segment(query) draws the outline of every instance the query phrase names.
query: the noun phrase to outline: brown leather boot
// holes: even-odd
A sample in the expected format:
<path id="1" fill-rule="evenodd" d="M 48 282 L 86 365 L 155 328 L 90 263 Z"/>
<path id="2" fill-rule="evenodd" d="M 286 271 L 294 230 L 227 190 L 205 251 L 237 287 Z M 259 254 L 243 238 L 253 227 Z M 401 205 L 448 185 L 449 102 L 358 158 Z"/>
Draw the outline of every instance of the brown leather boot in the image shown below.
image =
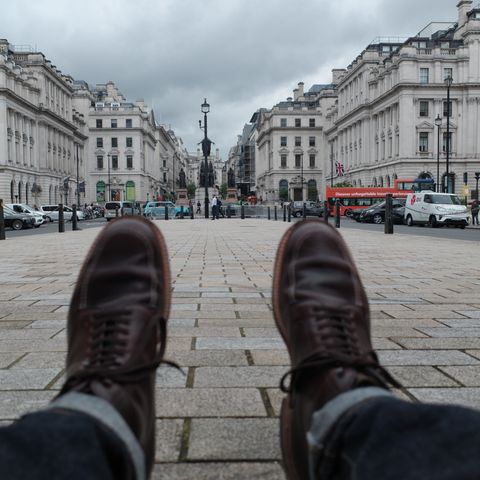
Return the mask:
<path id="1" fill-rule="evenodd" d="M 275 321 L 288 349 L 292 367 L 289 373 L 282 379 L 281 387 L 288 395 L 283 401 L 281 415 L 281 440 L 284 463 L 288 479 L 308 480 L 308 450 L 306 435 L 310 428 L 313 413 L 339 394 L 358 387 L 370 385 L 388 388 L 387 383 L 398 384 L 380 365 L 371 344 L 368 301 L 356 267 L 342 238 L 333 227 L 321 221 L 310 220 L 297 223 L 287 231 L 280 242 L 275 262 L 272 297 Z M 290 376 L 290 386 L 286 388 L 284 383 L 286 376 Z"/>
<path id="2" fill-rule="evenodd" d="M 155 442 L 155 419 L 154 394 L 156 369 L 163 360 L 166 343 L 166 324 L 169 313 L 171 297 L 170 272 L 167 248 L 162 233 L 150 222 L 140 217 L 123 217 L 108 224 L 99 235 L 90 250 L 80 272 L 71 302 L 67 328 L 68 337 L 67 378 L 59 396 L 69 392 L 78 392 L 99 397 L 109 402 L 122 416 L 139 442 L 145 454 L 147 474 L 151 472 L 154 460 Z"/>

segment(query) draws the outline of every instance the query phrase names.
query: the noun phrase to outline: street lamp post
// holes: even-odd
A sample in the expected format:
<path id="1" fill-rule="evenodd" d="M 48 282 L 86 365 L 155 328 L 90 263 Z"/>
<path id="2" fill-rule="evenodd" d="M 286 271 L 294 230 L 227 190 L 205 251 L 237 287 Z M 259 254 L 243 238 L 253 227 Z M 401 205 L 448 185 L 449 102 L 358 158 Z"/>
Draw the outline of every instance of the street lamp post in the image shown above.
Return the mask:
<path id="1" fill-rule="evenodd" d="M 76 178 L 77 198 L 77 208 L 80 208 L 80 200 L 79 181 L 79 146 L 77 142 L 76 147 Z"/>
<path id="2" fill-rule="evenodd" d="M 203 151 L 204 155 L 204 172 L 205 200 L 204 198 L 205 208 L 204 206 L 205 218 L 208 219 L 209 217 L 209 209 L 208 186 L 208 141 L 209 143 L 207 132 L 207 115 L 210 110 L 210 106 L 207 102 L 205 97 L 204 102 L 201 106 L 201 110 L 204 115 L 204 123 L 203 128 L 200 121 L 200 126 L 204 131 L 204 147 Z"/>
<path id="3" fill-rule="evenodd" d="M 446 193 L 450 193 L 450 178 L 449 167 L 450 145 L 450 90 L 453 80 L 450 75 L 445 78 L 445 83 L 447 87 L 447 121 L 446 144 Z"/>
<path id="4" fill-rule="evenodd" d="M 110 158 L 111 156 L 109 152 L 107 155 L 107 165 L 108 183 L 108 201 L 110 201 L 112 200 L 111 195 L 111 189 L 110 170 Z"/>
<path id="5" fill-rule="evenodd" d="M 440 190 L 439 186 L 440 184 L 440 175 L 439 171 L 440 165 L 440 130 L 442 122 L 442 120 L 439 114 L 437 114 L 437 117 L 434 122 L 437 127 L 437 164 L 436 185 L 436 191 L 439 192 Z"/>
<path id="6" fill-rule="evenodd" d="M 480 172 L 475 172 L 476 187 L 476 200 L 479 200 L 478 189 L 479 186 Z"/>
<path id="7" fill-rule="evenodd" d="M 304 199 L 304 186 L 303 169 L 303 152 L 301 155 L 301 200 L 303 203 Z"/>
<path id="8" fill-rule="evenodd" d="M 174 152 L 174 154 L 172 158 L 172 168 L 173 172 L 172 177 L 173 175 L 172 182 L 172 200 L 175 204 L 175 164 L 176 152 Z"/>

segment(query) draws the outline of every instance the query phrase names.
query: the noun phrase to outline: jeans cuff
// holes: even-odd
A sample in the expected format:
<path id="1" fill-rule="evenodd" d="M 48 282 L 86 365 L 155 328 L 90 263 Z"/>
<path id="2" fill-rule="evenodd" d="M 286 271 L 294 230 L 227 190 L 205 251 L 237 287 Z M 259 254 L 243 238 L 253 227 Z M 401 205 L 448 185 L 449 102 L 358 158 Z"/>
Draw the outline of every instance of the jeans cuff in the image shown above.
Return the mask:
<path id="1" fill-rule="evenodd" d="M 80 412 L 94 418 L 98 422 L 99 422 L 115 433 L 125 446 L 133 464 L 137 480 L 146 480 L 146 474 L 145 455 L 138 441 L 123 418 L 111 404 L 102 398 L 91 395 L 75 392 L 70 392 L 59 397 L 48 406 L 45 410 L 58 409 L 63 409 Z"/>
<path id="2" fill-rule="evenodd" d="M 324 441 L 331 429 L 343 414 L 348 410 L 363 401 L 376 397 L 390 397 L 394 395 L 391 392 L 385 389 L 378 387 L 363 387 L 350 390 L 335 397 L 324 405 L 321 409 L 313 413 L 310 429 L 307 434 L 307 442 L 309 449 L 309 465 L 310 479 L 316 479 L 315 470 L 324 447 Z"/>

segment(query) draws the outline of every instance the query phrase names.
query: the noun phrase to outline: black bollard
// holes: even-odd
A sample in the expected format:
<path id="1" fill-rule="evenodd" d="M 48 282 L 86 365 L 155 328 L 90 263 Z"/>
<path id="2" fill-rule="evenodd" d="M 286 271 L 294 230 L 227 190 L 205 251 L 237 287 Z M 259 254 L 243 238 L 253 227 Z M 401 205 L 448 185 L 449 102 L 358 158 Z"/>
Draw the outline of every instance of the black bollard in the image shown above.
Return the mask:
<path id="1" fill-rule="evenodd" d="M 193 221 L 194 217 L 194 210 L 193 205 L 190 205 L 189 209 L 190 211 L 190 217 Z"/>
<path id="2" fill-rule="evenodd" d="M 391 193 L 390 193 L 386 195 L 385 214 L 385 218 L 384 233 L 387 234 L 393 234 L 394 232 L 393 219 L 393 212 L 392 203 L 393 197 Z"/>
<path id="3" fill-rule="evenodd" d="M 335 203 L 335 226 L 336 228 L 340 228 L 340 201 L 337 199 Z"/>
<path id="4" fill-rule="evenodd" d="M 183 204 L 180 209 L 180 218 L 183 219 L 184 219 L 184 209 Z"/>
<path id="5" fill-rule="evenodd" d="M 287 211 L 288 209 L 288 223 L 292 222 L 291 221 L 291 205 L 289 205 Z"/>
<path id="6" fill-rule="evenodd" d="M 306 218 L 306 204 L 304 201 L 303 205 L 302 214 L 304 221 Z"/>
<path id="7" fill-rule="evenodd" d="M 115 216 L 118 217 L 119 215 L 119 209 L 118 205 L 116 205 L 115 210 Z"/>
<path id="8" fill-rule="evenodd" d="M 75 203 L 73 206 L 72 204 L 72 216 L 71 220 L 72 224 L 72 231 L 77 231 L 81 229 L 78 226 L 77 211 L 77 207 Z"/>
<path id="9" fill-rule="evenodd" d="M 267 209 L 267 219 L 270 220 L 271 220 L 271 215 L 270 206 L 268 206 Z"/>
<path id="10" fill-rule="evenodd" d="M 0 199 L 0 240 L 4 240 L 6 239 L 5 232 L 4 211 L 3 204 L 3 199 Z"/>
<path id="11" fill-rule="evenodd" d="M 286 216 L 286 205 L 284 205 L 283 208 L 283 220 L 285 223 L 287 219 Z"/>
<path id="12" fill-rule="evenodd" d="M 168 212 L 168 206 L 166 205 L 164 206 L 165 212 L 164 210 L 165 216 L 165 220 L 168 220 L 169 219 Z"/>
<path id="13" fill-rule="evenodd" d="M 227 218 L 231 218 L 231 209 L 230 204 L 227 204 Z"/>
<path id="14" fill-rule="evenodd" d="M 243 204 L 241 206 L 241 219 L 245 219 L 245 208 Z"/>
<path id="15" fill-rule="evenodd" d="M 328 201 L 324 201 L 324 220 L 327 224 L 329 221 L 329 214 Z"/>
<path id="16" fill-rule="evenodd" d="M 65 231 L 65 225 L 64 212 L 63 205 L 64 204 L 60 203 L 58 209 L 59 209 L 58 222 L 58 232 L 60 233 L 64 233 Z"/>
<path id="17" fill-rule="evenodd" d="M 274 220 L 277 221 L 278 219 L 277 209 L 277 205 L 275 205 L 274 208 Z"/>

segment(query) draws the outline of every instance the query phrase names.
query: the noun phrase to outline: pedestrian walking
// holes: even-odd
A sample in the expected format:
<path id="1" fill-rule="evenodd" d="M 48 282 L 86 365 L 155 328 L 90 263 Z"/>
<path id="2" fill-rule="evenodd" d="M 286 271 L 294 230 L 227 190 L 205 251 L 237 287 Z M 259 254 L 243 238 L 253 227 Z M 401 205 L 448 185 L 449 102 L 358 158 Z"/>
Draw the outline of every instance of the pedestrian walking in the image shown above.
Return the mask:
<path id="1" fill-rule="evenodd" d="M 201 205 L 200 201 L 197 201 L 196 215 L 197 214 L 201 214 Z"/>
<path id="2" fill-rule="evenodd" d="M 215 220 L 215 218 L 218 218 L 217 207 L 218 209 L 217 199 L 216 195 L 214 195 L 211 202 L 212 220 Z"/>
<path id="3" fill-rule="evenodd" d="M 222 212 L 221 207 L 222 207 L 222 203 L 219 197 L 217 200 L 216 218 L 219 219 Z M 223 217 L 223 214 L 222 215 Z"/>
<path id="4" fill-rule="evenodd" d="M 479 200 L 473 200 L 471 207 L 472 223 L 472 225 L 476 225 L 475 224 L 479 225 L 478 214 L 480 209 L 480 205 L 478 201 Z"/>

